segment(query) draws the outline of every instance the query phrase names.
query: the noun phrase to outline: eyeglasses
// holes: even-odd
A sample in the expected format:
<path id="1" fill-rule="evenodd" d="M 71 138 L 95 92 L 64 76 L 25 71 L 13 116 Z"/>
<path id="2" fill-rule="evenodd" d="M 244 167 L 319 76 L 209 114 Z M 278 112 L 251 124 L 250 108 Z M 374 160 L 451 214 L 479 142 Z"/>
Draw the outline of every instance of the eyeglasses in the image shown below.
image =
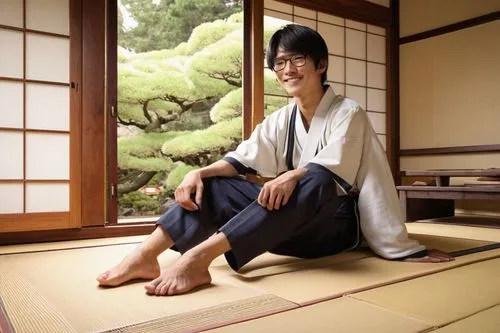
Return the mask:
<path id="1" fill-rule="evenodd" d="M 273 69 L 275 72 L 283 70 L 286 66 L 287 61 L 290 61 L 291 64 L 296 67 L 301 67 L 305 65 L 306 61 L 306 56 L 305 56 L 301 54 L 297 54 L 290 57 L 276 59 L 273 66 Z"/>

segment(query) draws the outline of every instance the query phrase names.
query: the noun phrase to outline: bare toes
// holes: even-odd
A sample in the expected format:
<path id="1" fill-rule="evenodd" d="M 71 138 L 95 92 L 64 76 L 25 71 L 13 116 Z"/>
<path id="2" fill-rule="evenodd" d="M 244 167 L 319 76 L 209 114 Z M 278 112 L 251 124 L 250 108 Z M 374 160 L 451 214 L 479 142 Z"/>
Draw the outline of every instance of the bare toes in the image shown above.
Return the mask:
<path id="1" fill-rule="evenodd" d="M 109 275 L 109 271 L 107 271 L 103 273 L 98 276 L 96 280 L 100 283 L 104 283 L 107 279 Z"/>
<path id="2" fill-rule="evenodd" d="M 161 278 L 158 278 L 154 280 L 145 285 L 145 289 L 147 290 L 148 294 L 154 294 L 157 287 L 162 281 Z"/>
<path id="3" fill-rule="evenodd" d="M 161 288 L 158 289 L 157 287 L 157 291 L 156 295 L 160 296 L 164 296 L 167 295 L 168 289 L 169 289 L 169 285 L 167 284 L 163 284 L 162 283 Z"/>

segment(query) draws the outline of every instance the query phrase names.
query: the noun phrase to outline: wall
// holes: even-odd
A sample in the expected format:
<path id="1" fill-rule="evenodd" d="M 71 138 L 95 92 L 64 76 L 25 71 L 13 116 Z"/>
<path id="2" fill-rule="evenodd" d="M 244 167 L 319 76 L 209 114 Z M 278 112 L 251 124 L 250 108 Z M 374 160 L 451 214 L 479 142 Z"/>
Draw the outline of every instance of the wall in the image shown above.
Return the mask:
<path id="1" fill-rule="evenodd" d="M 400 45 L 400 146 L 401 150 L 445 147 L 500 144 L 500 37 L 500 19 L 445 34 Z M 490 13 L 500 10 L 500 0 L 480 0 L 476 1 L 460 0 L 400 0 L 400 36 L 405 37 Z M 468 154 L 421 156 L 406 156 L 400 158 L 400 169 L 463 168 L 483 168 L 500 167 L 500 153 L 472 153 Z M 478 203 L 479 210 L 495 209 L 499 203 Z M 453 183 L 460 183 L 460 179 L 453 179 Z M 468 209 L 476 210 L 468 203 Z M 461 202 L 458 207 L 466 207 Z"/>

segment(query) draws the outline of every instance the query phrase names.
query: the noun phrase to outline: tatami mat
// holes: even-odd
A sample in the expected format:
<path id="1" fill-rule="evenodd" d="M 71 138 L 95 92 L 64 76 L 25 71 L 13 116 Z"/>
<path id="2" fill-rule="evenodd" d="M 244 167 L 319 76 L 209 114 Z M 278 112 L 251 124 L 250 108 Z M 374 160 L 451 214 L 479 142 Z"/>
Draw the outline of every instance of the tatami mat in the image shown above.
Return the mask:
<path id="1" fill-rule="evenodd" d="M 441 326 L 464 318 L 475 313 L 500 304 L 500 289 L 497 282 L 500 275 L 500 258 L 496 258 L 432 275 L 351 295 L 351 297 L 420 319 L 434 326 Z M 482 330 L 473 330 L 477 333 Z"/>
<path id="2" fill-rule="evenodd" d="M 498 333 L 500 330 L 500 306 L 495 306 L 495 307 L 482 311 L 469 317 L 441 328 L 432 331 L 432 333 L 469 333 L 473 332 L 488 333 Z"/>
<path id="3" fill-rule="evenodd" d="M 418 222 L 406 223 L 408 233 L 415 234 L 434 235 L 438 236 L 462 238 L 467 239 L 481 240 L 495 242 L 500 242 L 500 228 L 491 228 L 481 227 L 463 226 L 447 224 L 424 223 Z"/>
<path id="4" fill-rule="evenodd" d="M 31 244 L 9 245 L 0 246 L 0 255 L 4 254 L 25 253 L 32 252 L 49 251 L 66 249 L 90 247 L 123 244 L 139 243 L 146 239 L 147 235 L 142 235 L 138 236 L 117 237 L 109 238 L 103 238 L 82 240 L 64 241 L 57 242 L 37 243 Z"/>
<path id="5" fill-rule="evenodd" d="M 289 333 L 298 332 L 331 332 L 354 333 L 366 332 L 375 333 L 414 333 L 427 331 L 431 326 L 421 321 L 375 306 L 344 297 L 273 315 L 208 331 L 208 333 L 256 333 L 285 332 Z"/>
<path id="6" fill-rule="evenodd" d="M 240 311 L 232 311 L 236 316 L 225 315 L 226 320 L 232 322 L 288 309 L 297 305 L 273 295 L 269 295 L 251 288 L 236 286 L 221 279 L 216 272 L 212 274 L 213 284 L 194 293 L 173 297 L 160 297 L 148 296 L 143 289 L 144 283 L 132 283 L 119 288 L 98 288 L 95 278 L 98 274 L 121 260 L 124 255 L 132 250 L 136 245 L 132 244 L 23 254 L 5 255 L 0 257 L 1 272 L 10 272 L 0 276 L 0 292 L 7 312 L 16 332 L 91 332 L 102 331 L 162 318 L 170 317 L 172 323 L 179 323 L 175 316 L 190 314 L 192 318 L 189 323 L 190 328 L 202 328 L 215 324 L 219 318 L 227 309 L 227 303 Z M 167 251 L 160 258 L 161 266 L 166 266 L 179 256 L 172 251 Z M 27 318 L 26 313 L 33 313 L 48 319 L 46 323 L 35 318 Z M 208 313 L 200 315 L 200 311 L 210 309 Z M 165 327 L 164 332 L 175 332 L 175 329 L 169 331 Z"/>
<path id="7" fill-rule="evenodd" d="M 416 278 L 444 270 L 439 276 L 470 267 L 483 267 L 465 275 L 471 284 L 459 288 L 479 291 L 471 300 L 471 306 L 448 317 L 442 323 L 448 323 L 454 318 L 463 318 L 470 309 L 480 311 L 492 305 L 489 298 L 481 304 L 481 296 L 485 293 L 495 298 L 495 293 L 486 293 L 486 280 L 498 277 L 499 259 L 487 260 L 500 257 L 500 249 L 459 256 L 454 262 L 435 264 L 410 263 L 384 260 L 365 250 L 358 250 L 334 256 L 311 260 L 266 254 L 255 259 L 237 274 L 230 269 L 221 255 L 210 268 L 214 284 L 200 289 L 195 293 L 172 297 L 149 297 L 144 290 L 144 282 L 130 283 L 118 288 L 98 288 L 95 278 L 98 274 L 116 264 L 146 236 L 111 239 L 124 244 L 111 245 L 109 240 L 61 242 L 62 250 L 56 250 L 53 244 L 41 244 L 48 247 L 26 247 L 19 249 L 22 253 L 0 255 L 0 297 L 15 332 L 171 332 L 198 331 L 265 316 L 262 320 L 288 314 L 299 313 L 297 307 L 328 300 L 320 305 L 304 307 L 305 313 L 296 327 L 303 327 L 302 322 L 319 325 L 322 319 L 309 319 L 309 309 L 316 309 L 311 317 L 336 313 L 343 314 L 335 318 L 339 327 L 347 327 L 345 332 L 351 332 L 347 324 L 353 322 L 353 313 L 366 313 L 367 318 L 382 318 L 373 320 L 374 325 L 364 330 L 370 321 L 355 323 L 359 329 L 352 332 L 419 332 L 436 323 L 412 308 L 391 308 L 392 304 L 370 305 L 369 301 L 340 296 L 356 293 L 354 297 L 361 297 L 363 291 L 371 289 L 375 291 L 432 277 Z M 452 251 L 467 249 L 492 243 L 487 241 L 414 234 L 416 238 L 430 248 Z M 180 256 L 177 252 L 167 251 L 159 257 L 161 266 L 167 266 Z M 415 297 L 423 300 L 427 296 L 418 285 L 419 292 L 405 300 Z M 497 264 L 494 276 L 482 272 Z M 446 293 L 442 298 L 447 297 L 455 302 L 460 302 Z M 450 277 L 447 283 L 449 288 L 454 282 Z M 392 327 L 386 328 L 385 322 L 390 322 Z M 403 295 L 407 290 L 401 290 L 397 293 Z M 481 289 L 476 288 L 475 283 L 481 284 Z M 477 264 L 457 268 L 472 263 Z"/>
<path id="8" fill-rule="evenodd" d="M 253 274 L 249 271 L 244 274 L 236 274 L 226 265 L 218 265 L 212 268 L 233 283 L 252 287 L 264 293 L 273 294 L 298 304 L 305 305 L 376 287 L 410 279 L 493 257 L 500 256 L 500 249 L 472 254 L 456 258 L 456 260 L 451 262 L 435 264 L 431 263 L 413 263 L 385 260 L 377 257 L 355 252 L 313 260 L 296 262 L 283 266 L 272 266 Z M 488 243 L 480 241 L 463 240 L 450 238 L 428 237 L 420 237 L 424 244 L 442 249 L 446 251 L 454 251 L 483 245 Z M 341 257 L 345 255 L 359 256 L 348 260 Z"/>

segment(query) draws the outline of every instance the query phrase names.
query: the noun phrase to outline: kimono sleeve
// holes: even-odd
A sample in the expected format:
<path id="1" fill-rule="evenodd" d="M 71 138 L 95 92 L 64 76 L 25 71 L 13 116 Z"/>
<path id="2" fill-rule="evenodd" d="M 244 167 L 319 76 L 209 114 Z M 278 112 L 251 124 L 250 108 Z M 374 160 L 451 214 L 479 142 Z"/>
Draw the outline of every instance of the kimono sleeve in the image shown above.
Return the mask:
<path id="1" fill-rule="evenodd" d="M 251 173 L 257 173 L 264 177 L 275 177 L 278 170 L 276 152 L 276 144 L 277 118 L 271 115 L 260 124 L 256 126 L 249 139 L 245 140 L 239 144 L 235 151 L 227 153 L 223 159 L 232 164 L 240 174 Z"/>

